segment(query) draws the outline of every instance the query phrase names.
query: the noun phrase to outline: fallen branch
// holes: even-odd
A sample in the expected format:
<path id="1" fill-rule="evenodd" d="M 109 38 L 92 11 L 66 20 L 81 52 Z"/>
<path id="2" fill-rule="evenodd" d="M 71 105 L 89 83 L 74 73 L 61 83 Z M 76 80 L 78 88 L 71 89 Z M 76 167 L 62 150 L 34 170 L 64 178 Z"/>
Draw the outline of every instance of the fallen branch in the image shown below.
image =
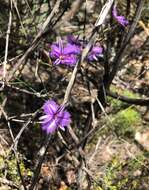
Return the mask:
<path id="1" fill-rule="evenodd" d="M 149 99 L 140 99 L 142 98 L 138 99 L 140 98 L 137 99 L 131 98 L 124 96 L 117 94 L 119 93 L 110 92 L 112 91 L 107 91 L 107 95 L 112 97 L 113 98 L 120 100 L 129 104 L 131 104 L 143 106 L 148 106 L 149 104 Z"/>

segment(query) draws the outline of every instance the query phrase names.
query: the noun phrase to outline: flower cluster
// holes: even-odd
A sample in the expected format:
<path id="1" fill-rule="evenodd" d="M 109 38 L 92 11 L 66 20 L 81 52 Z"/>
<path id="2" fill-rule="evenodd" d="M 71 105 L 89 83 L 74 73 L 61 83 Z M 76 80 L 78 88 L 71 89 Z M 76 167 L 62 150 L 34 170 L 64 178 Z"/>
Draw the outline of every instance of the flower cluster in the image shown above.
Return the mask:
<path id="1" fill-rule="evenodd" d="M 82 42 L 73 36 L 72 35 L 68 35 L 67 37 L 67 41 L 61 40 L 60 39 L 58 43 L 53 43 L 51 46 L 50 57 L 54 60 L 54 64 L 57 65 L 61 64 L 64 65 L 75 66 L 78 60 L 78 58 L 81 54 L 82 50 L 85 45 L 84 43 L 80 43 Z M 99 46 L 93 46 L 87 57 L 87 60 L 90 61 L 97 61 L 99 57 L 103 55 L 103 48 Z"/>
<path id="2" fill-rule="evenodd" d="M 68 35 L 65 41 L 61 39 L 57 42 L 51 45 L 50 56 L 52 59 L 54 64 L 57 65 L 64 65 L 73 66 L 77 63 L 78 59 L 82 52 L 83 48 L 85 48 L 86 44 L 87 43 L 83 42 L 77 38 L 76 38 L 72 35 Z M 43 108 L 44 116 L 40 117 L 42 129 L 46 131 L 47 134 L 51 134 L 55 132 L 56 130 L 60 128 L 64 130 L 66 126 L 67 128 L 71 122 L 71 116 L 69 112 L 65 110 L 65 107 L 57 104 L 54 100 L 49 100 L 44 103 Z M 90 50 L 86 58 L 88 62 L 94 62 L 99 60 L 99 58 L 103 56 L 103 48 L 99 45 L 93 45 Z M 112 12 L 113 17 L 117 20 L 118 23 L 125 27 L 126 26 L 128 25 L 128 21 L 124 16 L 118 15 L 117 11 L 116 6 L 114 6 Z"/>
<path id="3" fill-rule="evenodd" d="M 64 65 L 75 66 L 78 60 L 78 58 L 81 54 L 82 50 L 85 46 L 86 44 L 82 42 L 73 36 L 72 35 L 68 35 L 66 41 L 60 39 L 58 43 L 53 43 L 51 46 L 50 57 L 54 60 L 54 64 L 57 65 L 61 64 Z M 98 58 L 102 56 L 103 56 L 103 48 L 100 46 L 94 45 L 91 49 L 87 56 L 87 61 L 91 62 L 94 61 L 98 61 Z M 124 16 L 118 15 L 118 13 L 116 7 L 117 6 L 113 6 L 112 14 L 115 19 L 116 19 L 118 23 L 125 27 L 126 26 L 130 23 L 128 21 Z"/>
<path id="4" fill-rule="evenodd" d="M 43 106 L 43 109 L 44 115 L 40 117 L 41 122 L 42 126 L 42 129 L 46 131 L 47 134 L 51 134 L 55 132 L 58 128 L 62 128 L 60 129 L 65 130 L 65 126 L 66 128 L 71 122 L 71 117 L 69 112 L 65 110 L 65 107 L 63 106 L 58 105 L 55 101 L 51 100 L 47 100 Z"/>
<path id="5" fill-rule="evenodd" d="M 128 20 L 123 16 L 119 15 L 121 16 L 118 16 L 118 12 L 117 11 L 116 6 L 114 6 L 112 12 L 113 16 L 117 21 L 119 23 L 123 26 L 125 27 L 126 26 L 129 24 Z"/>

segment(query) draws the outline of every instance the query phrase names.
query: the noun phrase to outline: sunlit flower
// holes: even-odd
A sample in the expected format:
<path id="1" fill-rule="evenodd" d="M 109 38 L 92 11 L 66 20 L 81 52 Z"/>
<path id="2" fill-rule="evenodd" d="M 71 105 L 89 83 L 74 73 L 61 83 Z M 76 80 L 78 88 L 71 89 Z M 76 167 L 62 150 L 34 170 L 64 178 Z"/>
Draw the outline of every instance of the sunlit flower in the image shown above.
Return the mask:
<path id="1" fill-rule="evenodd" d="M 53 59 L 54 63 L 52 64 L 58 65 L 62 64 L 63 65 L 75 66 L 83 49 L 86 46 L 87 42 L 82 43 L 79 39 L 72 35 L 69 35 L 65 38 L 68 40 L 64 41 L 60 40 L 59 41 L 58 43 L 53 43 L 51 46 L 50 57 Z M 98 61 L 98 58 L 103 57 L 103 49 L 101 46 L 95 45 L 94 45 L 89 52 L 87 56 L 87 60 L 90 61 Z"/>
<path id="2" fill-rule="evenodd" d="M 54 64 L 56 65 L 63 64 L 71 66 L 74 66 L 76 63 L 78 59 L 78 55 L 80 54 L 80 48 L 77 46 L 69 43 L 65 43 L 61 40 L 60 39 L 59 43 L 55 43 L 52 45 L 51 46 L 51 50 L 50 54 L 51 58 L 55 59 L 54 60 Z"/>
<path id="3" fill-rule="evenodd" d="M 42 129 L 46 131 L 47 134 L 51 134 L 55 132 L 58 128 L 65 130 L 65 128 L 66 126 L 67 128 L 71 121 L 71 117 L 69 112 L 65 110 L 65 107 L 63 106 L 58 105 L 55 101 L 51 100 L 47 100 L 43 106 L 43 109 L 44 115 L 40 117 L 41 122 L 42 126 Z"/>
<path id="4" fill-rule="evenodd" d="M 119 23 L 123 26 L 125 27 L 126 26 L 129 24 L 128 20 L 123 16 L 119 15 L 121 16 L 118 16 L 118 12 L 117 11 L 116 6 L 114 6 L 112 12 L 113 16 L 117 21 Z"/>

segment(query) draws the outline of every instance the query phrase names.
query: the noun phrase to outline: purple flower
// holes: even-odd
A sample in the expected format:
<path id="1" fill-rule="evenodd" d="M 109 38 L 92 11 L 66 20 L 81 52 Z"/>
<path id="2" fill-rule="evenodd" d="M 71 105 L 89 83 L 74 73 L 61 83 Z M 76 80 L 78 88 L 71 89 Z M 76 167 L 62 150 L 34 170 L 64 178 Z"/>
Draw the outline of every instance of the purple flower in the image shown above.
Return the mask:
<path id="1" fill-rule="evenodd" d="M 66 111 L 65 108 L 59 105 L 54 101 L 52 100 L 47 100 L 43 106 L 43 111 L 45 115 L 44 115 L 41 117 L 40 118 L 42 126 L 42 129 L 46 131 L 47 134 L 51 134 L 55 132 L 58 128 L 65 130 L 65 127 L 68 127 L 69 123 L 70 125 L 71 120 L 69 112 Z"/>
<path id="2" fill-rule="evenodd" d="M 87 57 L 88 61 L 97 61 L 99 57 L 102 57 L 103 55 L 103 48 L 99 46 L 93 46 Z"/>
<path id="3" fill-rule="evenodd" d="M 64 43 L 64 42 L 60 40 L 59 43 L 53 43 L 55 44 L 51 45 L 51 49 L 50 56 L 55 60 L 54 63 L 55 65 L 64 64 L 71 66 L 74 66 L 76 64 L 77 60 L 77 55 L 81 54 L 80 53 L 80 48 L 78 46 L 68 43 Z"/>
<path id="4" fill-rule="evenodd" d="M 117 11 L 116 6 L 114 6 L 112 12 L 113 16 L 121 25 L 125 27 L 126 26 L 129 24 L 128 20 L 123 16 L 120 15 L 119 17 Z"/>

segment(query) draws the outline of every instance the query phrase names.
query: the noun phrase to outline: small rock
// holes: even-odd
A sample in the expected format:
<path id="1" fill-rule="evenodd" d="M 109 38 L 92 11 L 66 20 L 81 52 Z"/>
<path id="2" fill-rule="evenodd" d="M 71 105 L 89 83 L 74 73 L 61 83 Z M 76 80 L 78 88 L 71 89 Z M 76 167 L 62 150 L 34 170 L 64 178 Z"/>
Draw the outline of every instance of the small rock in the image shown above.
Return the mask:
<path id="1" fill-rule="evenodd" d="M 1 186 L 0 189 L 1 190 L 10 190 L 12 189 L 8 186 L 4 185 L 5 186 Z"/>
<path id="2" fill-rule="evenodd" d="M 136 170 L 133 174 L 135 176 L 140 176 L 142 172 L 140 170 Z"/>
<path id="3" fill-rule="evenodd" d="M 139 144 L 143 146 L 145 150 L 149 151 L 149 130 L 146 131 L 141 133 L 139 132 L 138 131 L 135 135 L 135 139 Z"/>

